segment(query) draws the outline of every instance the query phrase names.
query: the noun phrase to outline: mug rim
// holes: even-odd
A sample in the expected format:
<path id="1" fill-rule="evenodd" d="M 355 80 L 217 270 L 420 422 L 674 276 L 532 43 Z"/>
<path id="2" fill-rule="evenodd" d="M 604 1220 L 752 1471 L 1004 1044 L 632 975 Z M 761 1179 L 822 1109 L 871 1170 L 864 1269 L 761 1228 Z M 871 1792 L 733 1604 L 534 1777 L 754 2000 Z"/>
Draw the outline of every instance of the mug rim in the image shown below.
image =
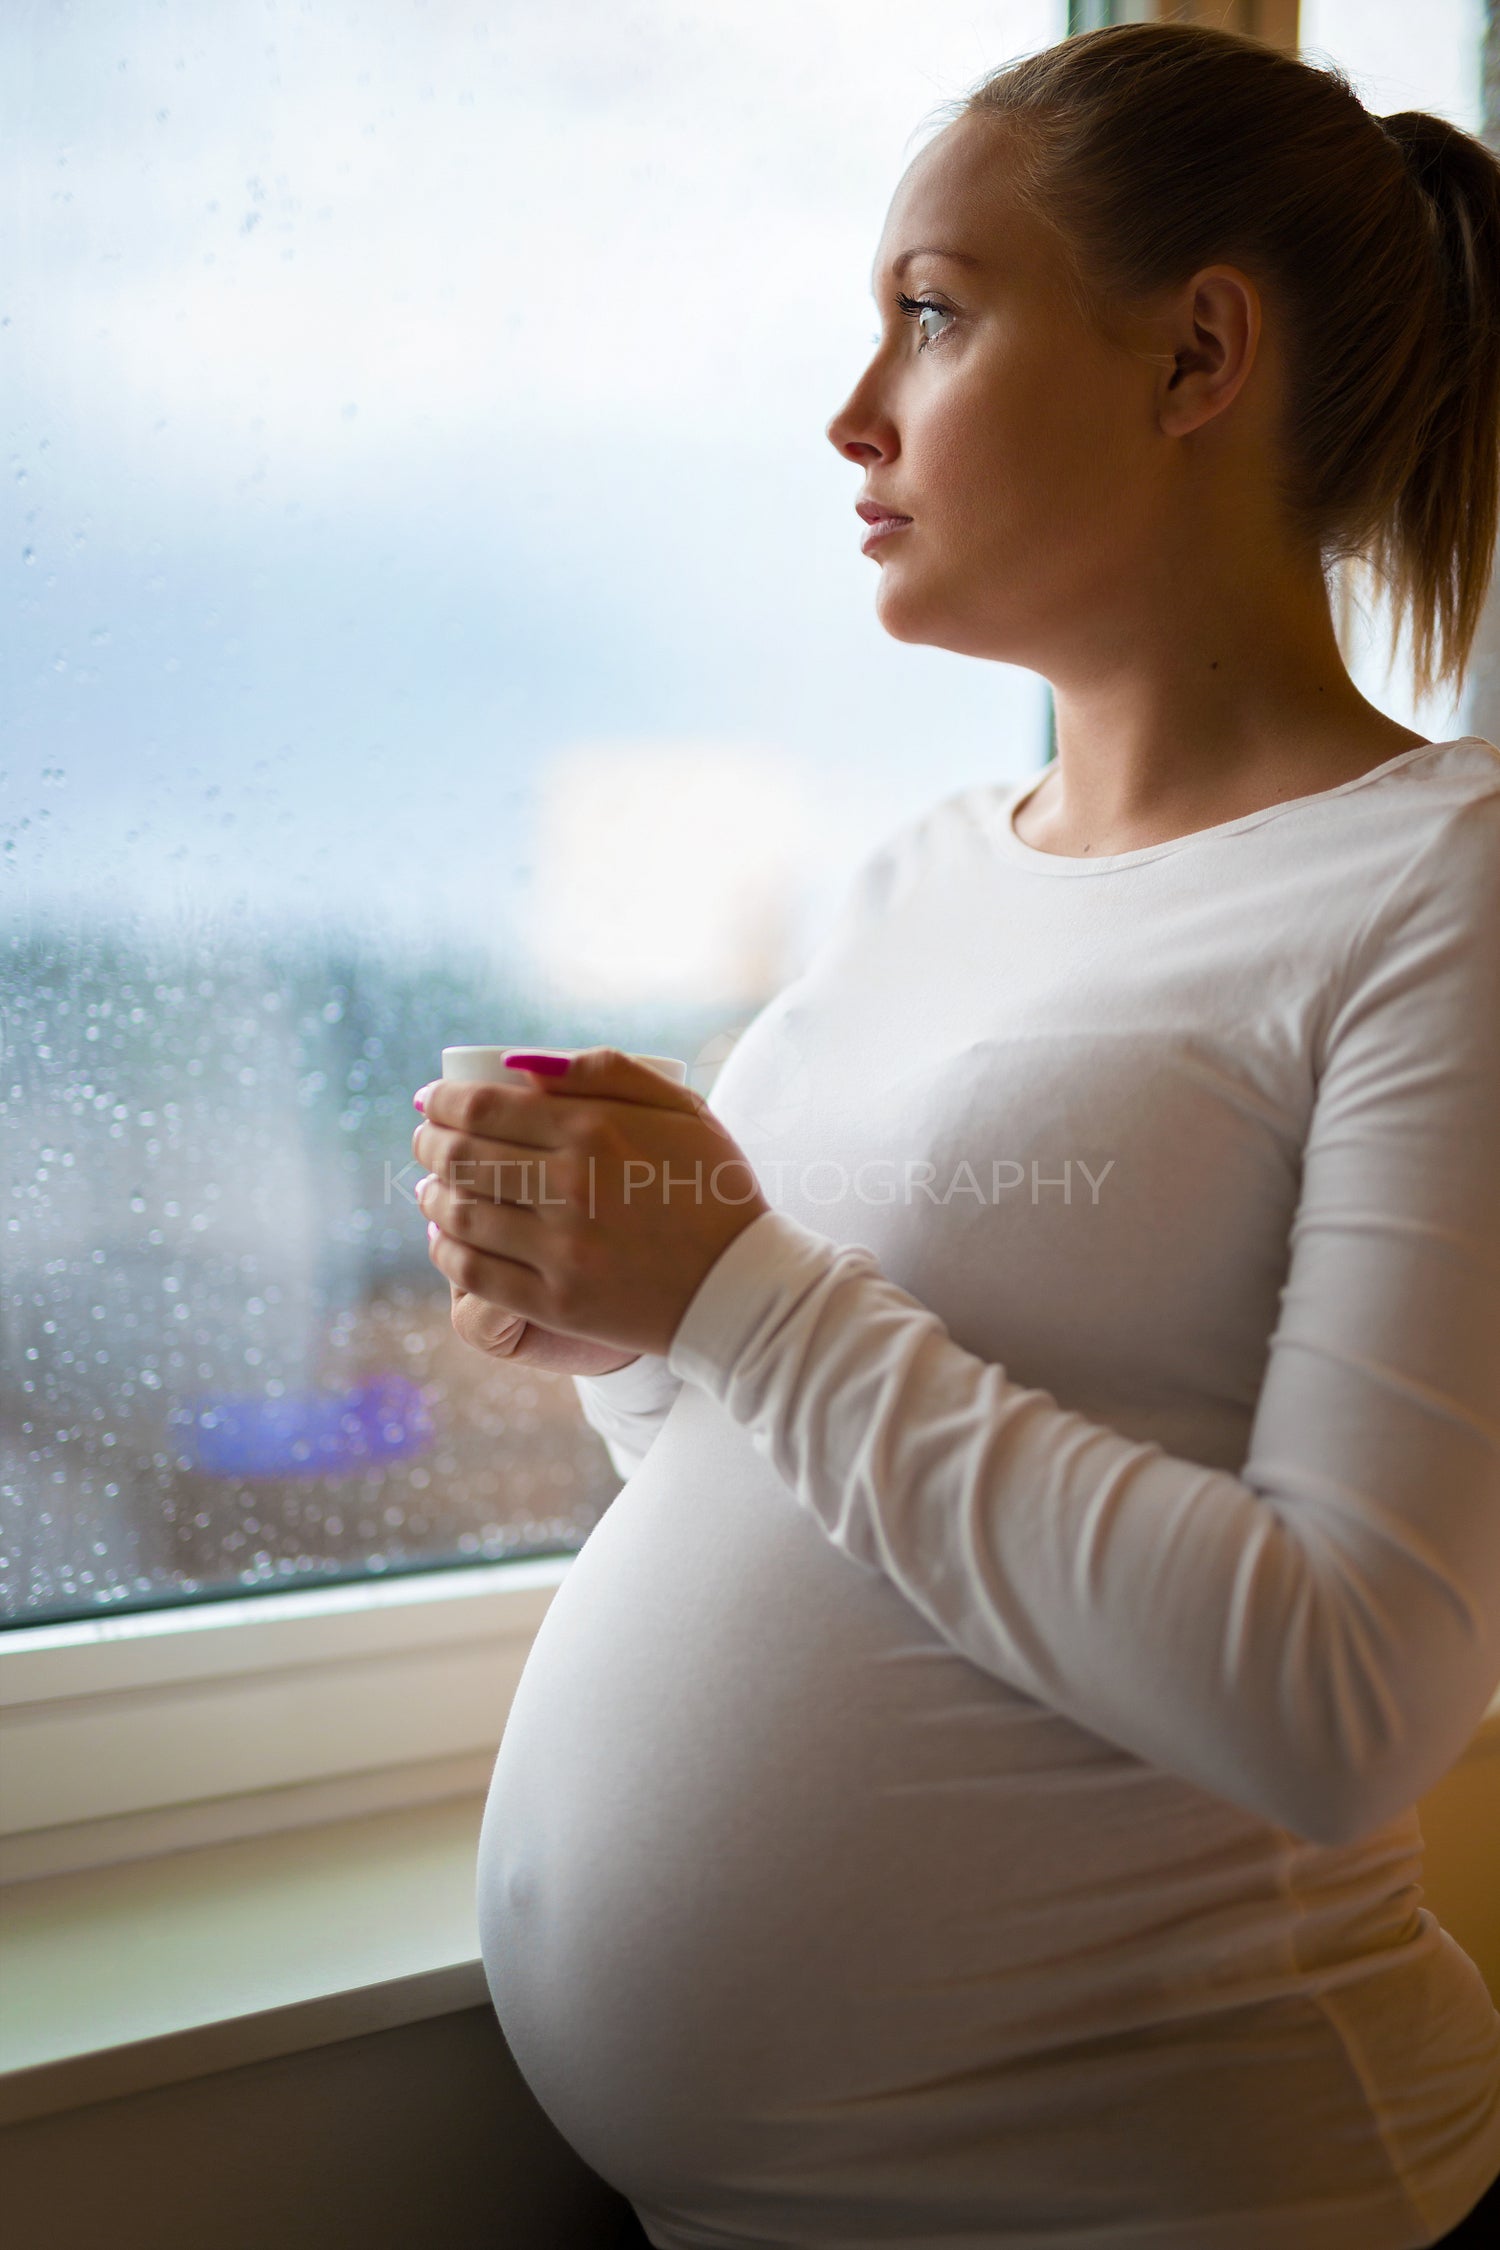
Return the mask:
<path id="1" fill-rule="evenodd" d="M 502 1058 L 509 1053 L 522 1052 L 570 1057 L 584 1050 L 520 1043 L 470 1043 L 442 1048 L 442 1073 L 446 1077 L 450 1058 L 457 1059 L 479 1055 L 496 1055 Z M 629 1056 L 650 1066 L 668 1064 L 682 1073 L 680 1083 L 687 1083 L 688 1065 L 683 1057 L 654 1052 L 624 1049 Z"/>

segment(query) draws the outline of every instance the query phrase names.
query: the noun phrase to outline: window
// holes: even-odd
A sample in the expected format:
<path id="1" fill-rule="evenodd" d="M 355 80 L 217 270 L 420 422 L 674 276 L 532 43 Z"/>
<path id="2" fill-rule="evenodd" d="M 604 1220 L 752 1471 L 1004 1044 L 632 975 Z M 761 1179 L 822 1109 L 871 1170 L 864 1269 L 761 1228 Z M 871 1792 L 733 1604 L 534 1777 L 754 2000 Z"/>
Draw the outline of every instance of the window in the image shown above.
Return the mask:
<path id="1" fill-rule="evenodd" d="M 868 9 L 523 7 L 202 8 L 141 0 L 96 16 L 13 11 L 0 31 L 26 224 L 7 304 L 21 365 L 9 469 L 23 527 L 13 609 L 13 818 L 7 840 L 5 1371 L 0 1433 L 4 1613 L 24 1625 L 570 1549 L 618 1483 L 565 1378 L 486 1365 L 455 1341 L 410 1191 L 411 1098 L 450 1041 L 611 1042 L 685 1055 L 701 1089 L 880 831 L 935 784 L 1035 758 L 1037 683 L 901 654 L 878 633 L 852 512 L 855 480 L 822 435 L 866 348 L 867 276 L 883 195 L 936 88 L 1056 29 L 1045 4 L 996 8 L 981 37 L 956 0 L 871 40 Z"/>
<path id="2" fill-rule="evenodd" d="M 10 587 L 4 927 L 4 1280 L 0 1340 L 0 1617 L 33 1653 L 26 1709 L 76 1698 L 88 1651 L 115 1647 L 100 1688 L 133 1694 L 201 1677 L 163 1649 L 162 1619 L 215 1605 L 248 1634 L 255 1604 L 332 1588 L 311 1629 L 326 1657 L 368 1593 L 363 1662 L 460 1612 L 421 1608 L 435 1575 L 472 1574 L 471 1645 L 498 1565 L 574 1550 L 617 1482 L 567 1380 L 484 1364 L 454 1341 L 410 1190 L 411 1095 L 449 1041 L 597 1041 L 679 1053 L 704 1091 L 743 1025 L 796 969 L 865 853 L 908 813 L 969 782 L 1031 772 L 1046 752 L 1046 697 L 1033 675 L 900 645 L 881 634 L 852 514 L 856 483 L 823 435 L 863 361 L 873 320 L 866 286 L 885 203 L 926 115 L 997 62 L 1062 36 L 1065 0 L 707 0 L 561 10 L 400 0 L 362 16 L 313 0 L 121 0 L 109 12 L 11 11 L 0 22 L 12 210 L 3 322 L 14 370 L 7 472 L 19 520 Z M 1370 99 L 1478 120 L 1479 0 L 1310 0 L 1302 36 L 1368 76 Z M 1356 650 L 1361 684 L 1407 718 L 1400 675 Z M 161 1801 L 161 1776 L 100 1796 L 112 1819 Z M 320 1766 L 222 1780 L 222 1789 L 347 1769 L 347 1747 Z M 292 1641 L 239 1643 L 262 1682 Z M 91 1627 L 134 1617 L 150 1660 Z M 475 1753 L 469 1737 L 412 1745 L 411 1759 Z M 77 1821 L 89 1791 L 33 1822 Z M 1459 731 L 1448 713 L 1418 715 L 1426 731 Z"/>

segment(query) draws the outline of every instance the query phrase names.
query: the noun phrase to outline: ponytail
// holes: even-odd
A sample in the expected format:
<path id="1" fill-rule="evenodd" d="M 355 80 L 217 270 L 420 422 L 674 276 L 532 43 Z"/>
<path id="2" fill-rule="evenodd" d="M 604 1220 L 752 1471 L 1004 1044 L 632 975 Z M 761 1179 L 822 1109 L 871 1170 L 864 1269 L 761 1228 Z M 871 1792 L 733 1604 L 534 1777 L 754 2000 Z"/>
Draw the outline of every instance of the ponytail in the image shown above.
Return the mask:
<path id="1" fill-rule="evenodd" d="M 1128 24 L 1077 35 L 994 73 L 947 111 L 986 119 L 1003 132 L 1008 173 L 1017 194 L 1056 233 L 1064 276 L 1086 314 L 1101 318 L 1228 257 L 1255 278 L 1282 320 L 1288 378 L 1282 485 L 1294 535 L 1332 565 L 1363 564 L 1389 589 L 1397 632 L 1407 623 L 1419 691 L 1463 680 L 1491 574 L 1500 504 L 1500 163 L 1475 137 L 1418 111 L 1374 119 L 1336 64 L 1314 66 L 1253 39 L 1191 23 Z"/>
<path id="2" fill-rule="evenodd" d="M 1371 563 L 1410 618 L 1415 673 L 1424 687 L 1440 676 L 1461 675 L 1477 629 L 1493 562 L 1500 507 L 1500 165 L 1480 142 L 1438 117 L 1408 110 L 1378 121 L 1401 152 L 1430 249 L 1430 309 L 1425 324 L 1426 362 L 1413 377 L 1425 414 L 1413 417 L 1410 459 L 1391 513 L 1370 548 Z"/>

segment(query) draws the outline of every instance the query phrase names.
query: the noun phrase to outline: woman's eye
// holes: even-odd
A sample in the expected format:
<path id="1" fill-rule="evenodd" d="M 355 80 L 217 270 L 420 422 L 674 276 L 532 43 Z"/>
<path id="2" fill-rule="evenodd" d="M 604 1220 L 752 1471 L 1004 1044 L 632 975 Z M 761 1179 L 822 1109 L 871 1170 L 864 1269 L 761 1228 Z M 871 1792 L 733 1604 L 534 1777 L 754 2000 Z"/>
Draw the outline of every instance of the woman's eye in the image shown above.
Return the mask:
<path id="1" fill-rule="evenodd" d="M 928 315 L 934 315 L 940 320 L 951 321 L 954 316 L 944 308 L 930 300 L 915 299 L 899 293 L 896 301 L 903 315 L 917 321 L 921 329 L 918 350 L 926 349 L 929 344 L 940 340 L 945 331 L 939 330 L 935 333 L 923 324 Z"/>

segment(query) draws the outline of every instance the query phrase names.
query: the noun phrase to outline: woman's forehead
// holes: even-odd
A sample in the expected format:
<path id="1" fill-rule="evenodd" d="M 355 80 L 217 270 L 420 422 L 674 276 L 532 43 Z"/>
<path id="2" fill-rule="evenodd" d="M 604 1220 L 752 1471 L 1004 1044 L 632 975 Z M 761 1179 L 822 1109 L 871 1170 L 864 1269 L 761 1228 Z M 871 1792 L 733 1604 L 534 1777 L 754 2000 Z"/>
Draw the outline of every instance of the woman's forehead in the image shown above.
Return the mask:
<path id="1" fill-rule="evenodd" d="M 918 252 L 942 251 L 972 278 L 983 280 L 1002 259 L 1011 262 L 1029 237 L 1025 214 L 1011 188 L 1002 148 L 994 135 L 960 129 L 965 121 L 958 119 L 917 154 L 893 193 L 871 280 L 877 292 L 882 276 L 898 282 Z"/>

